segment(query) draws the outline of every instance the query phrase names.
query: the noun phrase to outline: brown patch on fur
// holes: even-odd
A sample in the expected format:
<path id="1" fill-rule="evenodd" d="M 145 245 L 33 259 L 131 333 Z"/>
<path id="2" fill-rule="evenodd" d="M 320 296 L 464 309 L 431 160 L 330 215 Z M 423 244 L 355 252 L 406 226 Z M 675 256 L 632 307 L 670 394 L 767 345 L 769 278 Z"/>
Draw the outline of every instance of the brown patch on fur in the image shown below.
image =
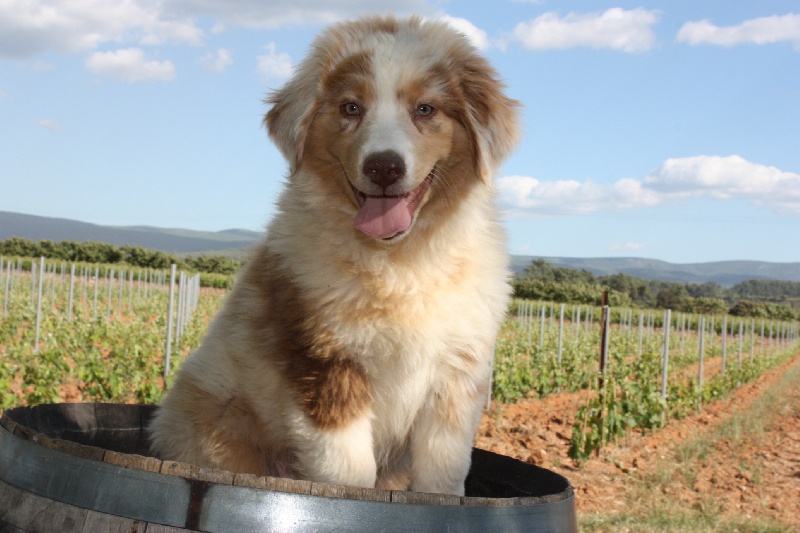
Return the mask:
<path id="1" fill-rule="evenodd" d="M 254 286 L 259 294 L 258 299 L 264 302 L 272 302 L 251 318 L 253 328 L 270 336 L 262 340 L 267 344 L 267 356 L 276 361 L 278 367 L 288 381 L 300 406 L 319 429 L 334 429 L 343 427 L 364 414 L 371 402 L 371 387 L 366 372 L 362 366 L 347 354 L 337 342 L 333 334 L 317 321 L 288 272 L 280 263 L 280 257 L 262 248 L 246 272 L 244 281 Z M 275 307 L 275 302 L 286 306 L 279 309 Z"/>
<path id="2" fill-rule="evenodd" d="M 469 133 L 477 171 L 486 182 L 492 178 L 487 172 L 507 155 L 516 143 L 519 135 L 518 109 L 522 104 L 503 95 L 504 84 L 499 81 L 497 73 L 486 59 L 463 47 L 454 47 L 447 51 L 448 61 L 446 66 L 447 71 L 455 73 L 459 80 L 458 86 L 462 95 L 464 104 L 459 111 L 458 119 Z"/>
<path id="3" fill-rule="evenodd" d="M 350 56 L 338 63 L 333 71 L 325 74 L 322 83 L 324 94 L 328 96 L 338 97 L 351 92 L 361 101 L 371 99 L 373 69 L 370 55 L 366 53 L 359 53 Z M 345 102 L 337 102 L 340 104 Z"/>
<path id="4" fill-rule="evenodd" d="M 376 489 L 389 490 L 408 490 L 410 483 L 410 468 L 406 468 L 406 469 L 394 471 L 390 473 L 379 472 L 375 487 Z"/>
<path id="5" fill-rule="evenodd" d="M 463 107 L 462 93 L 459 86 L 458 74 L 448 70 L 447 66 L 440 62 L 429 67 L 423 72 L 415 74 L 398 93 L 398 98 L 416 104 L 428 103 L 433 105 L 441 112 L 454 119 L 458 117 L 459 112 Z"/>

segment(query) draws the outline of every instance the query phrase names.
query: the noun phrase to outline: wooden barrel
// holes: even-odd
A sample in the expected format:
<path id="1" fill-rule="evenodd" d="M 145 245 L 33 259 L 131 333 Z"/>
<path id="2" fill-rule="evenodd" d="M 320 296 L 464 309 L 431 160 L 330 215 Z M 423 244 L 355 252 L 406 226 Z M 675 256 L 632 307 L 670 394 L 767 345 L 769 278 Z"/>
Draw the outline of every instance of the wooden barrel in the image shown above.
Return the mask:
<path id="1" fill-rule="evenodd" d="M 577 522 L 573 488 L 565 478 L 553 472 L 493 453 L 474 448 L 465 497 L 359 488 L 232 473 L 150 458 L 145 428 L 155 409 L 151 406 L 107 404 L 52 404 L 6 410 L 0 422 L 0 531 L 127 531 L 152 533 L 187 531 L 312 531 L 337 529 L 347 531 L 482 531 L 576 532 Z"/>

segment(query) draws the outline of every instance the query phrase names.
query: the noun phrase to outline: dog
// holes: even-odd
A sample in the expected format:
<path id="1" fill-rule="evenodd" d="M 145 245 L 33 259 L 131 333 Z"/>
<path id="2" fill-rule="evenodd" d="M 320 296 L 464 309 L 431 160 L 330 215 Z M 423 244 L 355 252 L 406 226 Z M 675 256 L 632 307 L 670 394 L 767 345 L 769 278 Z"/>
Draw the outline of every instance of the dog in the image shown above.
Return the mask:
<path id="1" fill-rule="evenodd" d="M 152 449 L 157 457 L 237 472 L 286 477 L 353 486 L 463 495 L 473 440 L 490 384 L 492 348 L 510 298 L 508 254 L 491 184 L 493 174 L 518 142 L 520 103 L 507 97 L 496 72 L 463 35 L 440 21 L 375 16 L 333 25 L 318 36 L 288 83 L 265 100 L 271 107 L 263 119 L 269 134 L 289 163 L 288 177 L 263 241 L 255 247 L 200 347 L 184 362 L 150 425 Z"/>

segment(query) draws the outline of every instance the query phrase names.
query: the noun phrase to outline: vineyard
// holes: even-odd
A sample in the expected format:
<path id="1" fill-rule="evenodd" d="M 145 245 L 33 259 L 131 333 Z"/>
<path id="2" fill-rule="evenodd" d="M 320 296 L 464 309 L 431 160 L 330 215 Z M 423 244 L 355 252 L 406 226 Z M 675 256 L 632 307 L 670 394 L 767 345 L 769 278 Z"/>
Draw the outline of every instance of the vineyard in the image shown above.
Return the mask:
<path id="1" fill-rule="evenodd" d="M 664 313 L 650 310 L 607 308 L 606 364 L 602 372 L 598 363 L 602 336 L 603 308 L 514 300 L 495 347 L 491 400 L 507 404 L 523 398 L 542 397 L 558 392 L 588 391 L 586 401 L 580 408 L 573 428 L 570 454 L 577 462 L 633 428 L 656 429 L 670 420 L 683 417 L 755 378 L 797 351 L 799 325 L 795 322 Z M 171 313 L 170 290 L 178 280 L 173 271 L 147 269 L 120 270 L 101 265 L 31 262 L 27 272 L 20 262 L 7 262 L 2 270 L 3 312 L 0 321 L 0 407 L 66 401 L 158 403 L 182 359 L 197 346 L 210 319 L 220 307 L 227 290 L 197 287 L 191 314 L 181 309 L 182 291 L 177 313 Z M 179 280 L 184 286 L 190 277 L 183 275 Z"/>
<path id="2" fill-rule="evenodd" d="M 7 263 L 0 280 L 3 298 L 0 320 L 0 408 L 62 401 L 157 403 L 161 399 L 165 385 L 165 367 L 168 344 L 173 356 L 172 370 L 166 377 L 168 384 L 181 359 L 198 345 L 210 318 L 218 309 L 227 290 L 196 287 L 196 301 L 177 302 L 168 343 L 168 320 L 170 305 L 170 271 L 144 269 L 116 270 L 100 265 L 80 265 L 68 268 L 62 263 L 45 264 L 44 271 L 33 264 L 29 273 L 13 263 Z M 189 276 L 175 277 L 189 287 Z"/>
<path id="3" fill-rule="evenodd" d="M 541 397 L 558 392 L 589 391 L 591 395 L 578 411 L 572 434 L 571 457 L 579 461 L 588 458 L 589 454 L 633 428 L 648 430 L 662 427 L 669 419 L 680 419 L 759 376 L 767 369 L 785 360 L 798 351 L 798 323 L 724 317 L 714 317 L 625 309 L 608 309 L 606 363 L 602 372 L 599 363 L 602 340 L 599 309 L 541 302 L 515 301 L 495 347 L 493 398 L 507 404 L 522 398 Z"/>

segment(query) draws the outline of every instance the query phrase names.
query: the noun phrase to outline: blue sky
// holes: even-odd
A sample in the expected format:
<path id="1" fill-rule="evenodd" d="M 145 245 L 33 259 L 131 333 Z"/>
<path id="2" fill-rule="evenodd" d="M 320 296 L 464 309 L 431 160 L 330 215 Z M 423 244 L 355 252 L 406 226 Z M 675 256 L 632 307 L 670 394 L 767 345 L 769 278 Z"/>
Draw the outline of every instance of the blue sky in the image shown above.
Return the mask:
<path id="1" fill-rule="evenodd" d="M 126 0 L 23 1 L 0 0 L 0 210 L 69 218 L 106 225 L 149 225 L 203 230 L 262 229 L 271 216 L 287 167 L 261 126 L 265 93 L 284 84 L 316 33 L 331 22 L 377 11 L 449 18 L 495 65 L 512 96 L 524 104 L 524 133 L 519 147 L 497 176 L 498 203 L 503 210 L 512 254 L 585 257 L 637 256 L 682 263 L 740 259 L 800 262 L 800 3 L 796 1 L 562 1 L 284 0 Z"/>

